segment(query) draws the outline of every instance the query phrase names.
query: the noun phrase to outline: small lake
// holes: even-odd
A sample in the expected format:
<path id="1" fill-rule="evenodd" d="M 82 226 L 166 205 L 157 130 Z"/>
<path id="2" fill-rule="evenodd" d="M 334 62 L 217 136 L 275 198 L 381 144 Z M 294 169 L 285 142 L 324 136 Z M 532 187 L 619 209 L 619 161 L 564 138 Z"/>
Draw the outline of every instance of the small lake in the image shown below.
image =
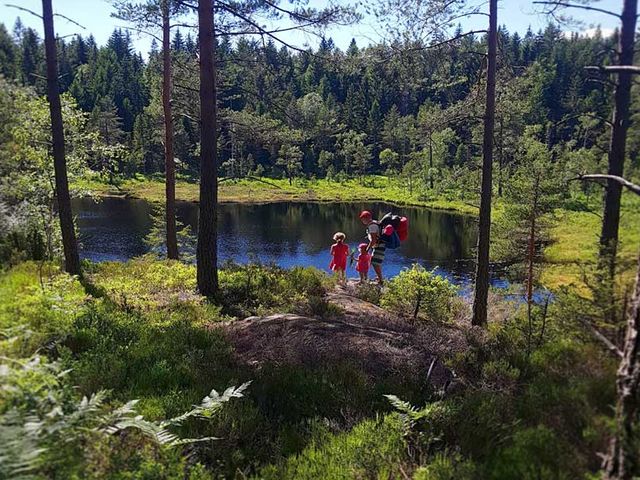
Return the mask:
<path id="1" fill-rule="evenodd" d="M 241 263 L 257 260 L 267 263 L 274 263 L 285 268 L 307 264 L 327 271 L 330 258 L 328 253 L 335 231 L 344 231 L 349 245 L 354 248 L 365 239 L 365 230 L 358 218 L 359 212 L 365 209 L 372 211 L 377 219 L 389 211 L 409 217 L 410 237 L 396 250 L 388 250 L 383 268 L 386 276 L 396 275 L 401 269 L 418 262 L 429 269 L 436 268 L 438 272 L 456 283 L 466 285 L 472 278 L 474 269 L 473 255 L 477 234 L 477 225 L 472 217 L 441 211 L 412 207 L 396 207 L 381 203 L 321 203 L 284 202 L 263 204 L 220 204 L 219 209 L 219 261 L 231 260 Z M 123 261 L 150 252 L 145 238 L 153 228 L 153 205 L 143 200 L 108 197 L 98 200 L 87 198 L 73 200 L 73 206 L 80 235 L 81 257 L 96 261 Z M 198 207 L 195 203 L 177 202 L 177 220 L 197 232 Z M 492 284 L 499 286 L 506 284 L 495 277 Z M 347 275 L 356 276 L 355 270 L 351 269 Z"/>

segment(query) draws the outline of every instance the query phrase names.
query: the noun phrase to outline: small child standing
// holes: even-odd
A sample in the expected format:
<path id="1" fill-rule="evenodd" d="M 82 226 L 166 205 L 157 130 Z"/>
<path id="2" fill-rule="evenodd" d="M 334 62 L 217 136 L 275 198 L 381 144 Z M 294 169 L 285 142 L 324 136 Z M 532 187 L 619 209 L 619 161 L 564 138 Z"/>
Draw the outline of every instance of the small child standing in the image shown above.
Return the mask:
<path id="1" fill-rule="evenodd" d="M 367 250 L 368 243 L 362 243 L 358 246 L 359 250 L 359 254 L 357 260 L 356 269 L 359 273 L 360 277 L 360 284 L 364 284 L 368 279 L 368 273 L 370 265 L 371 257 Z"/>
<path id="2" fill-rule="evenodd" d="M 342 285 L 346 284 L 346 275 L 347 261 L 349 253 L 349 249 L 348 245 L 344 243 L 346 236 L 343 232 L 338 232 L 334 234 L 333 239 L 335 242 L 331 247 L 330 252 L 332 259 L 329 268 L 338 274 L 338 280 Z"/>

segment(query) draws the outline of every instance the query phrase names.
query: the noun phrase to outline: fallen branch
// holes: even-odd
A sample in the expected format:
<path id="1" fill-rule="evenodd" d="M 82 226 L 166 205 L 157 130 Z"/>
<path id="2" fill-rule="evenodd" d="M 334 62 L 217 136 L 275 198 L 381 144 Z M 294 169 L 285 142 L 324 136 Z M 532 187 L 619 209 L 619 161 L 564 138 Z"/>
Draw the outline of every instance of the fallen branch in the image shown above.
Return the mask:
<path id="1" fill-rule="evenodd" d="M 610 340 L 605 335 L 592 325 L 589 321 L 584 319 L 580 319 L 580 321 L 584 326 L 588 328 L 592 335 L 598 340 L 613 354 L 619 358 L 623 357 L 622 351 Z"/>
<path id="2" fill-rule="evenodd" d="M 640 66 L 628 65 L 616 65 L 612 66 L 587 66 L 583 68 L 588 71 L 595 71 L 605 73 L 621 73 L 640 74 Z"/>
<path id="3" fill-rule="evenodd" d="M 569 180 L 595 181 L 602 180 L 609 180 L 614 181 L 620 184 L 628 189 L 634 193 L 640 196 L 640 185 L 635 184 L 619 176 L 606 174 L 587 174 L 585 175 L 581 175 L 577 177 Z"/>

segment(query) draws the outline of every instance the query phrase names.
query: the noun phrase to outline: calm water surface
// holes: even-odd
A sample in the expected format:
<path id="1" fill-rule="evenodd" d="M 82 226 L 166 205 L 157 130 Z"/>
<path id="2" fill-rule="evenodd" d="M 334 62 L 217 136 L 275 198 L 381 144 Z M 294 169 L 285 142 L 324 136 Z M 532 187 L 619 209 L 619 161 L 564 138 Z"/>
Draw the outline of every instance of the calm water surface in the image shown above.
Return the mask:
<path id="1" fill-rule="evenodd" d="M 385 274 L 391 276 L 414 263 L 420 263 L 429 269 L 436 268 L 439 273 L 461 284 L 467 284 L 473 273 L 473 249 L 476 242 L 477 228 L 473 218 L 453 213 L 410 207 L 395 207 L 379 203 L 273 203 L 269 204 L 222 204 L 219 208 L 219 253 L 221 261 L 230 260 L 243 263 L 253 260 L 275 263 L 283 267 L 310 265 L 326 270 L 330 260 L 328 252 L 334 232 L 343 230 L 352 249 L 365 240 L 364 229 L 357 216 L 362 209 L 370 210 L 379 218 L 388 211 L 408 216 L 410 224 L 410 237 L 396 250 L 388 250 L 384 265 Z M 80 234 L 82 257 L 97 261 L 122 261 L 147 253 L 150 249 L 144 240 L 153 227 L 152 215 L 153 207 L 145 200 L 108 198 L 97 201 L 86 198 L 75 200 L 73 204 Z M 195 203 L 178 202 L 177 219 L 195 232 L 197 228 L 198 208 Z M 498 287 L 502 282 L 496 278 L 492 282 Z M 355 270 L 351 269 L 349 276 L 357 276 Z"/>

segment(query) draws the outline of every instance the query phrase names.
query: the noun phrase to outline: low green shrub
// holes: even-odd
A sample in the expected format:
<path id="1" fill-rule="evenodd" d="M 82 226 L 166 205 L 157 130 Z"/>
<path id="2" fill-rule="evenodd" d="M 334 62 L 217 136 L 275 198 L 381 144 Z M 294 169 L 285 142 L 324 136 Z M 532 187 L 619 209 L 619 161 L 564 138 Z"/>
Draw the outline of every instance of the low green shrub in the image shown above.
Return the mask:
<path id="1" fill-rule="evenodd" d="M 297 455 L 291 457 L 280 465 L 264 468 L 256 478 L 279 480 L 292 479 L 298 480 L 323 478 L 329 480 L 364 478 L 402 478 L 403 466 L 408 463 L 405 443 L 402 437 L 402 424 L 398 416 L 394 414 L 371 420 L 365 420 L 354 427 L 350 432 L 336 435 L 321 435 L 323 441 L 315 442 Z"/>
<path id="2" fill-rule="evenodd" d="M 356 286 L 355 296 L 360 299 L 376 305 L 380 304 L 381 295 L 381 291 L 378 285 L 372 284 L 367 282 Z"/>
<path id="3" fill-rule="evenodd" d="M 414 472 L 413 480 L 474 480 L 479 478 L 476 465 L 471 460 L 465 459 L 459 454 L 448 454 L 445 452 L 436 454 L 427 465 L 419 468 Z"/>
<path id="4" fill-rule="evenodd" d="M 204 394 L 203 387 L 210 385 L 213 378 L 216 383 L 229 380 L 234 371 L 230 366 L 230 349 L 220 330 L 209 327 L 216 317 L 199 320 L 188 307 L 148 312 L 127 312 L 113 306 L 110 302 L 94 302 L 86 313 L 77 319 L 65 344 L 68 350 L 65 356 L 73 378 L 84 393 L 104 389 L 114 390 L 121 399 L 128 398 L 153 397 L 155 401 L 142 404 L 153 408 L 147 413 L 160 418 L 169 415 L 174 415 L 183 410 Z"/>
<path id="5" fill-rule="evenodd" d="M 518 429 L 515 433 L 508 444 L 498 450 L 489 465 L 489 478 L 499 480 L 507 480 L 516 478 L 550 480 L 577 479 L 576 472 L 571 470 L 573 453 L 569 445 L 564 441 L 551 429 L 541 424 L 535 427 Z"/>
<path id="6" fill-rule="evenodd" d="M 404 316 L 439 322 L 444 322 L 450 320 L 456 306 L 457 298 L 456 294 L 457 290 L 455 286 L 442 277 L 426 270 L 418 265 L 414 265 L 409 269 L 405 269 L 398 275 L 389 281 L 382 293 L 380 304 L 384 307 Z"/>
<path id="7" fill-rule="evenodd" d="M 253 263 L 242 265 L 227 263 L 220 272 L 220 287 L 219 300 L 225 313 L 238 317 L 267 314 L 276 312 L 281 313 L 310 313 L 309 298 L 316 298 L 324 296 L 328 279 L 323 273 L 313 267 L 298 267 L 288 270 L 272 265 L 265 265 Z"/>
<path id="8" fill-rule="evenodd" d="M 34 353 L 36 349 L 51 345 L 67 336 L 75 319 L 85 312 L 87 305 L 87 296 L 78 280 L 60 272 L 60 268 L 49 263 L 41 264 L 28 262 L 20 265 L 0 277 L 0 332 L 10 341 L 0 342 L 0 346 L 6 353 L 11 352 L 20 357 L 27 357 Z"/>

